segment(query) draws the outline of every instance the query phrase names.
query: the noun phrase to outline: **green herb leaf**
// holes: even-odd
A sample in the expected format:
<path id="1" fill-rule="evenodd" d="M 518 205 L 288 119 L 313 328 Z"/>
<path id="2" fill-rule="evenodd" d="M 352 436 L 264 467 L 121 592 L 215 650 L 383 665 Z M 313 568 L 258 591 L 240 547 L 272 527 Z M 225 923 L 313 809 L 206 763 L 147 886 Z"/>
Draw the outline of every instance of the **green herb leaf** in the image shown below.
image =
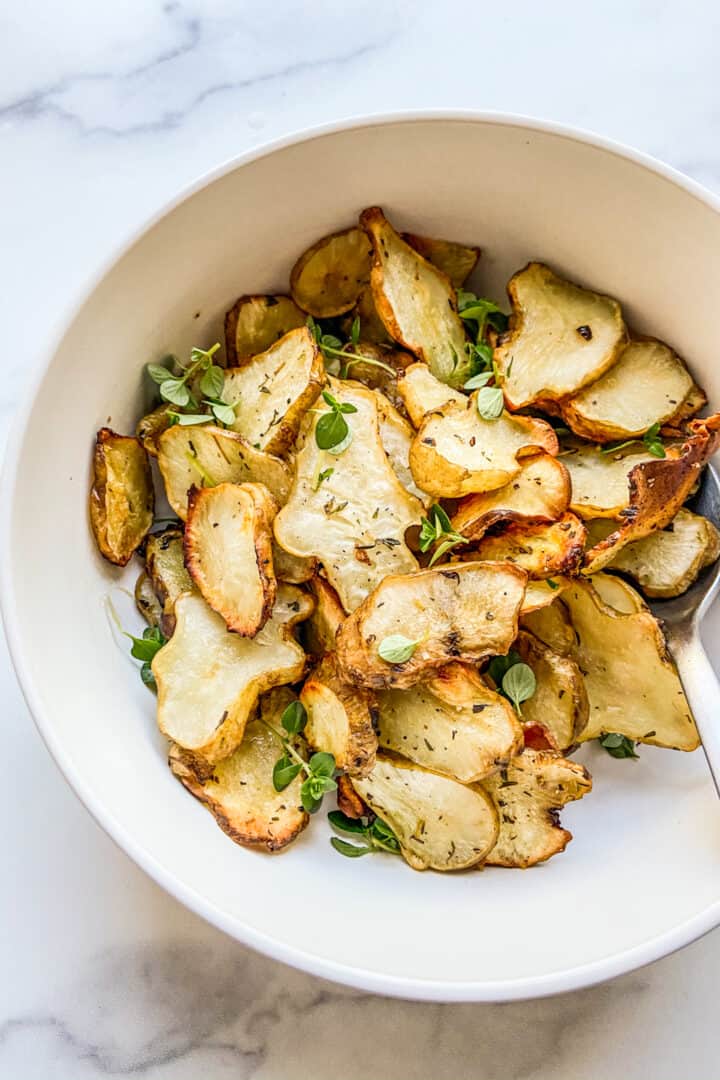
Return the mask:
<path id="1" fill-rule="evenodd" d="M 146 370 L 151 379 L 157 384 L 161 384 L 172 377 L 172 372 L 165 366 L 151 363 L 146 365 Z"/>
<path id="2" fill-rule="evenodd" d="M 477 410 L 481 418 L 488 420 L 494 420 L 498 418 L 502 415 L 504 407 L 504 396 L 501 388 L 485 386 L 478 391 L 477 400 Z"/>
<path id="3" fill-rule="evenodd" d="M 190 401 L 190 395 L 183 378 L 166 378 L 164 382 L 160 385 L 160 395 L 165 400 L 180 407 L 188 405 Z"/>
<path id="4" fill-rule="evenodd" d="M 367 826 L 363 824 L 362 819 L 353 819 L 338 810 L 328 812 L 328 820 L 333 827 L 339 831 L 354 834 L 364 834 L 367 830 Z"/>
<path id="5" fill-rule="evenodd" d="M 340 412 L 333 409 L 332 411 L 322 414 L 318 419 L 315 430 L 316 443 L 320 449 L 329 450 L 344 442 L 349 432 L 348 424 Z"/>
<path id="6" fill-rule="evenodd" d="M 451 522 L 447 514 L 441 506 L 435 504 L 430 509 L 427 517 L 422 518 L 418 543 L 421 551 L 425 552 L 429 550 L 431 546 L 441 540 L 443 541 L 435 551 L 429 563 L 429 567 L 433 566 L 446 552 L 458 544 L 466 543 L 466 538 L 452 529 Z"/>
<path id="7" fill-rule="evenodd" d="M 495 656 L 488 665 L 487 672 L 497 686 L 500 687 L 504 676 L 511 667 L 521 662 L 521 657 L 516 651 L 511 649 L 507 655 L 501 656 Z"/>
<path id="8" fill-rule="evenodd" d="M 332 475 L 334 471 L 334 467 L 330 467 L 321 471 L 318 475 L 316 482 L 314 486 L 314 491 L 318 491 L 324 481 L 328 479 Z"/>
<path id="9" fill-rule="evenodd" d="M 484 387 L 493 377 L 493 371 L 482 371 L 472 377 L 464 383 L 463 388 L 467 390 L 472 390 Z"/>
<path id="10" fill-rule="evenodd" d="M 191 414 L 179 413 L 172 411 L 168 411 L 168 415 L 172 418 L 173 422 L 182 426 L 189 426 L 201 424 L 206 424 L 210 422 L 212 418 L 207 414 Z"/>
<path id="11" fill-rule="evenodd" d="M 313 754 L 309 759 L 308 766 L 313 776 L 324 778 L 332 778 L 334 774 L 336 765 L 334 756 L 330 753 L 321 751 Z M 333 788 L 326 788 L 326 790 L 332 790 L 337 786 L 333 784 Z"/>
<path id="12" fill-rule="evenodd" d="M 401 634 L 392 634 L 382 640 L 378 647 L 378 655 L 387 662 L 393 664 L 402 664 L 408 661 L 413 655 L 419 643 L 418 639 L 414 641 Z"/>
<path id="13" fill-rule="evenodd" d="M 316 787 L 312 778 L 308 778 L 303 783 L 301 787 L 301 804 L 307 813 L 312 814 L 316 812 L 322 803 L 323 792 L 318 792 Z"/>
<path id="14" fill-rule="evenodd" d="M 166 643 L 166 639 L 158 627 L 148 627 L 144 631 L 141 639 L 123 631 L 125 634 L 133 643 L 131 650 L 131 655 L 136 659 L 145 662 L 151 662 L 158 651 Z"/>
<path id="15" fill-rule="evenodd" d="M 350 339 L 353 346 L 357 346 L 360 336 L 360 327 L 361 325 L 359 316 L 356 316 L 352 323 L 350 334 Z"/>
<path id="16" fill-rule="evenodd" d="M 296 699 L 285 708 L 281 716 L 281 723 L 283 727 L 290 735 L 299 734 L 304 730 L 307 722 L 307 713 L 305 708 L 301 701 Z"/>
<path id="17" fill-rule="evenodd" d="M 287 788 L 299 773 L 301 769 L 301 765 L 293 761 L 288 755 L 283 755 L 275 764 L 273 771 L 273 783 L 275 790 L 279 792 Z"/>
<path id="18" fill-rule="evenodd" d="M 635 743 L 624 735 L 617 733 L 606 733 L 598 739 L 599 744 L 605 749 L 610 756 L 619 759 L 638 759 L 639 755 L 635 751 Z"/>
<path id="19" fill-rule="evenodd" d="M 337 837 L 332 837 L 330 841 L 333 848 L 339 853 L 347 857 L 354 858 L 362 856 L 372 852 L 372 848 L 368 846 L 360 846 L 349 843 Z"/>
<path id="20" fill-rule="evenodd" d="M 654 456 L 660 458 L 666 458 L 666 452 L 663 444 L 659 436 L 660 428 L 660 424 L 655 422 L 648 430 L 643 437 L 643 441 L 648 452 Z"/>
<path id="21" fill-rule="evenodd" d="M 217 366 L 211 365 L 203 374 L 200 381 L 200 389 L 205 396 L 209 398 L 216 399 L 220 398 L 224 390 L 225 378 L 223 370 Z"/>
<path id="22" fill-rule="evenodd" d="M 527 700 L 536 692 L 536 678 L 531 668 L 522 661 L 511 666 L 502 679 L 502 688 L 503 692 L 513 704 L 519 716 L 522 716 L 521 703 Z"/>
<path id="23" fill-rule="evenodd" d="M 146 661 L 141 665 L 140 673 L 143 684 L 155 693 L 157 693 L 157 686 L 150 662 Z"/>
<path id="24" fill-rule="evenodd" d="M 371 825 L 369 830 L 371 843 L 381 847 L 386 850 L 395 851 L 399 852 L 400 846 L 398 839 L 391 828 L 381 818 L 376 818 Z"/>
<path id="25" fill-rule="evenodd" d="M 559 587 L 559 583 L 550 578 L 546 579 L 547 585 L 553 590 L 557 590 Z"/>
<path id="26" fill-rule="evenodd" d="M 230 426 L 235 423 L 236 415 L 233 406 L 220 402 L 210 402 L 211 410 L 215 419 L 226 426 Z"/>

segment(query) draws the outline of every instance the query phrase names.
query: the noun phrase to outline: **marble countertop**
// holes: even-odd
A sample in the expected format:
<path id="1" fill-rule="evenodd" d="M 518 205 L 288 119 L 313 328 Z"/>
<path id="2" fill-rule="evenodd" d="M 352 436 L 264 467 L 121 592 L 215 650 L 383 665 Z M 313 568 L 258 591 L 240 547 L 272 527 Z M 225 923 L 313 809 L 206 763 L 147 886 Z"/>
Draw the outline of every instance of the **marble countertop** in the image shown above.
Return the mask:
<path id="1" fill-rule="evenodd" d="M 687 0 L 682 7 L 643 0 L 609 0 L 596 9 L 565 0 L 543 5 L 522 0 L 506 8 L 415 0 L 277 0 L 271 5 L 252 0 L 127 0 L 122 4 L 25 0 L 0 11 L 0 234 L 2 241 L 0 317 L 5 345 L 0 396 L 0 433 L 5 436 L 27 378 L 64 312 L 113 247 L 178 189 L 225 158 L 291 130 L 357 113 L 426 106 L 481 107 L 539 115 L 593 129 L 651 152 L 720 190 L 720 8 L 708 0 Z M 0 1077 L 16 1080 L 82 1080 L 138 1074 L 151 1080 L 327 1078 L 401 1080 L 457 1078 L 592 1080 L 720 1076 L 716 1017 L 720 931 L 656 965 L 597 988 L 536 1002 L 497 1006 L 433 1006 L 358 995 L 282 967 L 234 943 L 180 907 L 140 872 L 95 825 L 64 783 L 36 734 L 3 649 L 0 668 L 6 752 L 0 807 L 4 859 L 0 903 Z"/>

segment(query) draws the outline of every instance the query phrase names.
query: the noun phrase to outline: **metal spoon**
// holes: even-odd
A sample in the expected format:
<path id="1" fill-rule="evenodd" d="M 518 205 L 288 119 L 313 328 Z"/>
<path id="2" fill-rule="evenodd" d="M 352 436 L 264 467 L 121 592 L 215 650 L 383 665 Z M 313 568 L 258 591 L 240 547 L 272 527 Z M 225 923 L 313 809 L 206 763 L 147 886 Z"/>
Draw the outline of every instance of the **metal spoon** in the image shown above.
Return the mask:
<path id="1" fill-rule="evenodd" d="M 720 794 L 720 683 L 703 647 L 700 636 L 700 625 L 720 589 L 720 559 L 704 571 L 687 592 L 676 598 L 651 602 L 650 607 L 657 618 L 663 621 L 666 638 L 695 720 L 718 795 Z M 720 480 L 713 466 L 709 465 L 705 470 L 699 491 L 692 503 L 692 509 L 710 520 L 716 527 L 720 528 Z"/>

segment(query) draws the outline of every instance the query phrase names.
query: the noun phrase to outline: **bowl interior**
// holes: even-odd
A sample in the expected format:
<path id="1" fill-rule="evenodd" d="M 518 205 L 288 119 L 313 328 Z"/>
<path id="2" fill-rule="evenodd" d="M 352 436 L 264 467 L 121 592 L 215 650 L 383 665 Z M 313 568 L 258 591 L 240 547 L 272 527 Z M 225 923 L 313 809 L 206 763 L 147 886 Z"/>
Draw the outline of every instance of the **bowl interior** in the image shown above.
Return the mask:
<path id="1" fill-rule="evenodd" d="M 285 290 L 293 259 L 314 239 L 353 222 L 362 207 L 379 202 L 398 227 L 478 243 L 484 248 L 476 284 L 484 294 L 502 298 L 507 277 L 531 258 L 544 258 L 560 272 L 622 299 L 630 325 L 668 340 L 685 356 L 713 402 L 720 403 L 714 320 L 707 315 L 720 287 L 720 216 L 701 198 L 639 162 L 564 135 L 496 121 L 438 119 L 396 122 L 331 133 L 274 151 L 213 181 L 170 211 L 123 255 L 81 308 L 54 355 L 18 439 L 5 492 L 14 490 L 4 568 L 5 609 L 10 641 L 26 692 L 51 750 L 87 805 L 131 855 L 181 899 L 242 940 L 316 972 L 372 989 L 421 997 L 499 999 L 550 992 L 609 975 L 675 947 L 717 922 L 720 893 L 720 815 L 703 757 L 643 749 L 640 763 L 615 761 L 593 748 L 582 753 L 595 779 L 595 792 L 562 815 L 575 837 L 565 854 L 526 874 L 496 870 L 452 876 L 417 874 L 393 858 L 344 860 L 331 850 L 325 820 L 316 820 L 296 844 L 276 858 L 237 848 L 170 775 L 154 721 L 154 701 L 140 683 L 135 665 L 111 634 L 104 601 L 111 593 L 131 628 L 141 624 L 123 593 L 138 571 L 119 574 L 98 556 L 89 533 L 86 506 L 91 442 L 99 425 L 129 432 L 149 391 L 141 376 L 144 363 L 222 339 L 222 314 L 241 293 Z"/>

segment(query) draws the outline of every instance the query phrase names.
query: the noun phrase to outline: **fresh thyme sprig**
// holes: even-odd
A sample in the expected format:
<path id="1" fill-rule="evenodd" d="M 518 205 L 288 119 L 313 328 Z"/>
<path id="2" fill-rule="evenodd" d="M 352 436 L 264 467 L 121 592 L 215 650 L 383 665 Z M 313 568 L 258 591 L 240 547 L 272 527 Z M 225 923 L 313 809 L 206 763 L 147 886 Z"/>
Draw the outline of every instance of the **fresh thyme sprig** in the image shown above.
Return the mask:
<path id="1" fill-rule="evenodd" d="M 325 794 L 336 789 L 337 785 L 334 779 L 336 765 L 334 756 L 326 752 L 316 752 L 306 761 L 293 746 L 292 739 L 303 731 L 307 722 L 307 714 L 303 705 L 299 700 L 295 700 L 286 707 L 281 716 L 281 723 L 285 733 L 283 734 L 265 720 L 260 721 L 282 742 L 283 754 L 275 764 L 273 771 L 273 784 L 277 792 L 283 791 L 301 772 L 306 776 L 300 788 L 302 807 L 310 814 L 315 813 L 322 803 Z"/>
<path id="2" fill-rule="evenodd" d="M 322 397 L 325 403 L 330 407 L 330 411 L 323 412 L 317 422 L 315 429 L 315 438 L 318 447 L 337 455 L 347 448 L 352 440 L 352 433 L 345 418 L 345 414 L 352 414 L 357 412 L 356 406 L 350 403 L 338 401 L 329 391 L 322 391 Z"/>
<path id="3" fill-rule="evenodd" d="M 521 704 L 534 695 L 536 688 L 536 680 L 533 670 L 523 662 L 517 651 L 511 650 L 507 655 L 494 657 L 488 666 L 487 673 L 493 680 L 499 692 L 512 702 L 519 716 L 522 716 Z"/>
<path id="4" fill-rule="evenodd" d="M 307 325 L 314 337 L 318 347 L 326 360 L 332 363 L 336 360 L 345 360 L 344 366 L 334 365 L 341 378 L 348 378 L 350 368 L 354 365 L 361 362 L 381 369 L 393 376 L 397 373 L 394 368 L 375 358 L 356 351 L 359 343 L 360 335 L 360 319 L 357 315 L 353 321 L 350 333 L 350 340 L 344 343 L 335 335 L 326 331 L 314 320 L 312 316 L 308 316 Z M 354 352 L 348 352 L 351 347 Z"/>
<path id="5" fill-rule="evenodd" d="M 142 663 L 140 673 L 143 684 L 153 691 L 157 693 L 157 686 L 152 670 L 151 663 L 155 655 L 166 643 L 167 639 L 158 627 L 148 627 L 144 630 L 141 639 L 123 630 L 121 632 L 132 641 L 131 656 Z"/>
<path id="6" fill-rule="evenodd" d="M 661 459 L 666 457 L 666 452 L 659 435 L 660 429 L 660 423 L 655 423 L 648 429 L 642 437 L 642 440 L 648 453 L 656 457 Z M 611 454 L 623 450 L 639 441 L 638 439 L 632 439 L 621 442 L 607 445 L 601 448 L 601 454 Z"/>
<path id="7" fill-rule="evenodd" d="M 428 512 L 428 516 L 422 518 L 419 539 L 419 547 L 422 552 L 427 552 L 433 545 L 438 544 L 429 562 L 428 568 L 432 567 L 445 553 L 459 544 L 467 543 L 466 538 L 453 530 L 451 522 L 444 509 L 435 503 Z"/>
<path id="8" fill-rule="evenodd" d="M 338 831 L 353 835 L 365 842 L 361 845 L 349 843 L 337 837 L 331 837 L 331 845 L 337 852 L 345 856 L 354 858 L 380 851 L 396 854 L 400 854 L 400 844 L 393 830 L 381 819 L 376 817 L 371 823 L 367 818 L 355 819 L 350 818 L 340 811 L 331 811 L 328 815 L 328 819 L 333 828 Z"/>
<path id="9" fill-rule="evenodd" d="M 606 751 L 611 756 L 618 759 L 638 759 L 639 757 L 635 750 L 635 743 L 630 739 L 622 734 L 610 732 L 605 734 L 598 738 L 599 743 Z"/>

